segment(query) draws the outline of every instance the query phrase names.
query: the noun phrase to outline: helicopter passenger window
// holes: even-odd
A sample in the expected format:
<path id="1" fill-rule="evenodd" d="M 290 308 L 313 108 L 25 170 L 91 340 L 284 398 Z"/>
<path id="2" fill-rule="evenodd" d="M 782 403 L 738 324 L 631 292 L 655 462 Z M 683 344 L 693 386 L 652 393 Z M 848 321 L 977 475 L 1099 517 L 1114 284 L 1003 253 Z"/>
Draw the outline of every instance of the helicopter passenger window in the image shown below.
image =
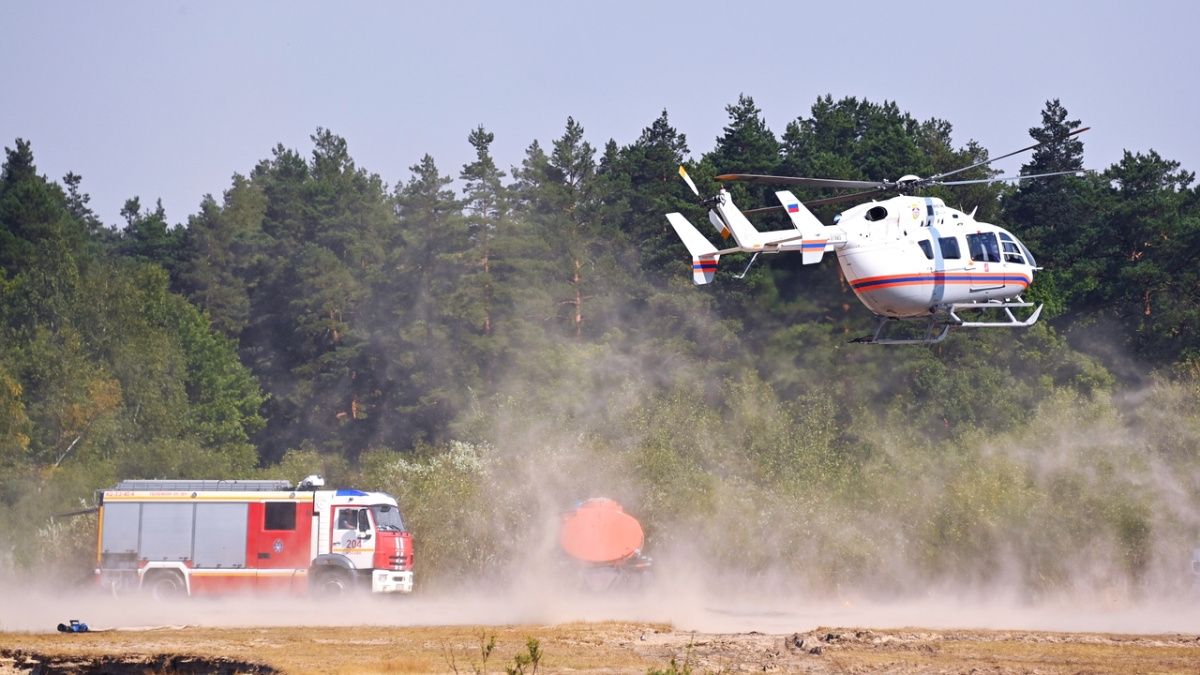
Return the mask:
<path id="1" fill-rule="evenodd" d="M 931 244 L 929 240 L 921 240 L 917 242 L 924 254 L 927 259 L 933 259 L 933 252 Z"/>
<path id="2" fill-rule="evenodd" d="M 1001 262 L 1000 252 L 995 234 L 990 233 L 978 233 L 966 235 L 971 260 L 983 262 Z"/>
<path id="3" fill-rule="evenodd" d="M 943 259 L 957 259 L 961 258 L 959 243 L 956 237 L 943 237 L 938 239 Z"/>

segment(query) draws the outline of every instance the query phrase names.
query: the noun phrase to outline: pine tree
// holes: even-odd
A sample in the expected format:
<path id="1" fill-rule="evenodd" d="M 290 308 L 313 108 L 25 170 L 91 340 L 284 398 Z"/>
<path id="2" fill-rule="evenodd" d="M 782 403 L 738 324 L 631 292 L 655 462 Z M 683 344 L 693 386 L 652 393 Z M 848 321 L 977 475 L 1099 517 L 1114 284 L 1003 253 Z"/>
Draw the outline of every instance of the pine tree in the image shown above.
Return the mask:
<path id="1" fill-rule="evenodd" d="M 463 166 L 460 176 L 464 183 L 467 236 L 470 244 L 469 256 L 476 259 L 470 263 L 477 266 L 475 273 L 467 272 L 463 285 L 470 287 L 477 296 L 478 311 L 481 316 L 480 327 L 482 334 L 489 335 L 493 332 L 494 317 L 497 313 L 496 282 L 492 270 L 495 238 L 508 224 L 509 197 L 502 181 L 506 174 L 497 167 L 490 153 L 490 146 L 495 137 L 481 125 L 469 134 L 468 140 L 476 152 L 476 160 Z"/>
<path id="2" fill-rule="evenodd" d="M 1091 242 L 1101 236 L 1096 219 L 1096 205 L 1104 198 L 1103 189 L 1097 180 L 1070 176 L 1058 176 L 1021 182 L 1002 202 L 1004 222 L 1009 229 L 1017 233 L 1044 269 L 1031 289 L 1030 298 L 1046 303 L 1048 318 L 1063 312 L 1094 282 L 1094 258 Z M 1030 128 L 1030 135 L 1035 141 L 1049 144 L 1036 150 L 1029 162 L 1022 166 L 1021 174 L 1029 174 L 1076 170 L 1083 166 L 1083 144 L 1079 137 L 1067 136 L 1082 125 L 1079 120 L 1069 120 L 1067 111 L 1057 99 L 1048 102 L 1041 114 L 1042 126 Z"/>
<path id="3" fill-rule="evenodd" d="M 177 285 L 190 299 L 208 312 L 215 327 L 231 337 L 237 338 L 248 324 L 250 317 L 250 288 L 258 281 L 257 276 L 267 242 L 262 227 L 268 201 L 260 185 L 235 173 L 232 186 L 225 192 L 223 204 L 219 204 L 209 195 L 203 199 L 198 213 L 190 217 L 182 237 L 183 261 L 181 265 Z"/>
<path id="4" fill-rule="evenodd" d="M 472 387 L 477 386 L 479 365 L 470 346 L 473 335 L 479 335 L 480 314 L 474 310 L 478 305 L 456 303 L 464 276 L 472 264 L 466 219 L 462 215 L 462 205 L 449 187 L 453 179 L 440 173 L 432 157 L 427 155 L 410 168 L 412 178 L 394 191 L 395 215 L 402 241 L 388 267 L 395 271 L 384 287 L 394 303 L 388 317 L 389 332 L 378 339 L 385 346 L 380 355 L 377 387 L 383 392 L 382 411 L 389 418 L 382 433 L 389 447 L 408 448 L 421 441 L 434 442 L 443 439 L 450 421 L 460 411 Z"/>
<path id="5" fill-rule="evenodd" d="M 690 268 L 690 260 L 664 215 L 676 211 L 703 215 L 692 194 L 680 179 L 677 168 L 687 160 L 688 148 L 686 137 L 671 126 L 666 109 L 658 118 L 642 131 L 637 140 L 621 149 L 617 157 L 606 151 L 603 163 L 605 182 L 620 189 L 608 189 L 602 200 L 602 207 L 614 218 L 616 227 L 622 232 L 639 255 L 638 268 L 652 279 L 660 280 Z"/>
<path id="6" fill-rule="evenodd" d="M 1098 312 L 1115 317 L 1140 355 L 1156 363 L 1168 363 L 1186 356 L 1200 356 L 1200 273 L 1194 263 L 1200 239 L 1200 213 L 1195 209 L 1191 187 L 1196 174 L 1181 170 L 1179 162 L 1167 160 L 1152 150 L 1145 154 L 1126 151 L 1121 161 L 1107 170 L 1104 176 L 1109 185 L 1108 206 L 1102 215 L 1102 236 L 1092 242 L 1091 255 L 1103 264 L 1099 278 L 1111 280 L 1078 300 Z"/>
<path id="7" fill-rule="evenodd" d="M 568 118 L 564 134 L 552 144 L 552 152 L 547 156 L 536 144 L 532 146 L 518 177 L 518 187 L 524 214 L 550 251 L 546 281 L 547 299 L 552 304 L 545 312 L 558 318 L 566 333 L 578 339 L 583 337 L 586 304 L 594 300 L 602 287 L 603 269 L 612 265 L 598 261 L 606 247 L 595 219 L 593 185 L 595 177 L 595 149 L 584 138 L 584 128 L 572 118 Z"/>
<path id="8" fill-rule="evenodd" d="M 143 210 L 139 198 L 134 197 L 127 200 L 120 212 L 126 223 L 117 240 L 118 251 L 123 256 L 160 265 L 170 273 L 175 273 L 180 261 L 181 229 L 169 227 L 161 200 L 156 201 L 154 210 Z"/>

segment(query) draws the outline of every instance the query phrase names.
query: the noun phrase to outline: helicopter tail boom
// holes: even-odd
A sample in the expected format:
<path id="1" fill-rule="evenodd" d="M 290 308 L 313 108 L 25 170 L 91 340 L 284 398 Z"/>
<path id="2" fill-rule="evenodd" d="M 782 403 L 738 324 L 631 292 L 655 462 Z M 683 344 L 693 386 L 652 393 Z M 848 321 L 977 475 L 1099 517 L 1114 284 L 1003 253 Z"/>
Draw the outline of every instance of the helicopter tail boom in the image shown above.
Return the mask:
<path id="1" fill-rule="evenodd" d="M 670 223 L 691 254 L 692 258 L 693 282 L 698 285 L 710 283 L 714 278 L 720 254 L 716 248 L 680 213 L 671 213 L 666 215 Z"/>

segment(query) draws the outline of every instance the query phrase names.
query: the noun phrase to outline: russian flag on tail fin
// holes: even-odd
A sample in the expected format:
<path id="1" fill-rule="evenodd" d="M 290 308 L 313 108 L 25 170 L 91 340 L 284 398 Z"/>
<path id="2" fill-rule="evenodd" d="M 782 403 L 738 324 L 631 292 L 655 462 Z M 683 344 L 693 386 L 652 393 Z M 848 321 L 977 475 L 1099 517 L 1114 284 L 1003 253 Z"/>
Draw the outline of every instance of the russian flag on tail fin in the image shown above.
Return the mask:
<path id="1" fill-rule="evenodd" d="M 700 285 L 709 283 L 713 280 L 717 267 L 719 256 L 715 247 L 685 218 L 679 213 L 671 213 L 666 215 L 670 223 L 691 254 L 693 278 L 695 284 Z"/>
<path id="2" fill-rule="evenodd" d="M 824 234 L 824 227 L 816 217 L 788 190 L 782 190 L 775 193 L 777 198 L 783 206 L 793 224 L 803 235 L 801 250 L 802 254 L 802 263 L 806 265 L 820 263 L 827 246 L 828 236 Z"/>

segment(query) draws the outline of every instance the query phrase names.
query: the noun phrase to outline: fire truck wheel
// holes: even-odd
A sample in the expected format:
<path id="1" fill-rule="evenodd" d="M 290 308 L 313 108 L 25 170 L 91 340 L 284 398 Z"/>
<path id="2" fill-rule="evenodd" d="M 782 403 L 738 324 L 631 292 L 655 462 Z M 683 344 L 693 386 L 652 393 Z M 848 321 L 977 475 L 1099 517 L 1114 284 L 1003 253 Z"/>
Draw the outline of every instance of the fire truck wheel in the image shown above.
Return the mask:
<path id="1" fill-rule="evenodd" d="M 166 570 L 148 572 L 142 584 L 142 590 L 149 596 L 156 600 L 170 600 L 186 596 L 186 587 L 183 577 L 176 571 Z"/>
<path id="2" fill-rule="evenodd" d="M 351 574 L 342 568 L 332 567 L 322 571 L 318 577 L 316 583 L 316 589 L 318 593 L 328 596 L 337 596 L 349 594 L 353 590 Z"/>

